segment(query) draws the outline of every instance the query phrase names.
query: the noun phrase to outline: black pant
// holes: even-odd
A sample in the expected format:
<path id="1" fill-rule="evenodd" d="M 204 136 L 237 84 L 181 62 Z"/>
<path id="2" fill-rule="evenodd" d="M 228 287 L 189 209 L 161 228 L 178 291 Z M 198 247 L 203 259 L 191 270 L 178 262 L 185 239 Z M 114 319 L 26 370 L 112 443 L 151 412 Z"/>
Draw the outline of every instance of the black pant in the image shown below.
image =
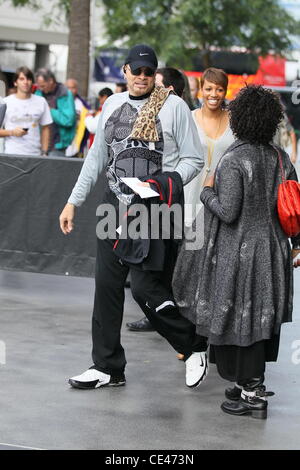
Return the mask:
<path id="1" fill-rule="evenodd" d="M 221 377 L 232 382 L 237 382 L 240 386 L 250 382 L 253 377 L 264 377 L 266 362 L 276 362 L 278 357 L 280 338 L 280 334 L 272 335 L 271 339 L 259 341 L 251 345 L 246 347 L 231 345 L 224 345 L 220 346 L 210 345 L 210 361 L 216 363 L 218 371 Z"/>
<path id="2" fill-rule="evenodd" d="M 113 244 L 111 240 L 101 240 L 97 239 L 97 253 L 95 283 L 95 295 L 92 325 L 92 337 L 93 343 L 92 358 L 97 369 L 105 373 L 116 375 L 123 372 L 126 364 L 125 353 L 120 341 L 120 332 L 123 318 L 124 298 L 124 287 L 129 268 L 122 263 L 115 255 L 112 248 Z M 188 356 L 194 351 L 201 351 L 206 350 L 207 346 L 204 338 L 195 335 L 195 326 L 181 315 L 174 304 L 170 286 L 170 275 L 164 276 L 163 272 L 137 270 L 131 268 L 131 287 L 134 298 L 149 319 L 156 330 L 173 346 L 175 350 Z"/>

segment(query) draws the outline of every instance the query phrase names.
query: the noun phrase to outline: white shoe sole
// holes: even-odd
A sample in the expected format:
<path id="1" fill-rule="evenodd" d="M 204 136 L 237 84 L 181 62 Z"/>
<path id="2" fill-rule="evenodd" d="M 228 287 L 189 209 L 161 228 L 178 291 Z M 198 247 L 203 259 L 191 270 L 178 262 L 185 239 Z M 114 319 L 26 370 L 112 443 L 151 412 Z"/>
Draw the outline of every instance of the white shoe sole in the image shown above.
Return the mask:
<path id="1" fill-rule="evenodd" d="M 197 382 L 191 385 L 188 385 L 186 384 L 188 388 L 196 388 L 200 386 L 201 384 L 206 378 L 208 374 L 209 368 L 208 359 L 206 362 L 206 366 L 203 374 Z"/>
<path id="2" fill-rule="evenodd" d="M 126 381 L 119 382 L 115 383 L 109 383 L 111 382 L 106 383 L 94 381 L 95 382 L 82 382 L 71 379 L 69 379 L 68 382 L 73 388 L 85 390 L 90 390 L 108 386 L 113 387 L 124 386 L 126 383 Z"/>

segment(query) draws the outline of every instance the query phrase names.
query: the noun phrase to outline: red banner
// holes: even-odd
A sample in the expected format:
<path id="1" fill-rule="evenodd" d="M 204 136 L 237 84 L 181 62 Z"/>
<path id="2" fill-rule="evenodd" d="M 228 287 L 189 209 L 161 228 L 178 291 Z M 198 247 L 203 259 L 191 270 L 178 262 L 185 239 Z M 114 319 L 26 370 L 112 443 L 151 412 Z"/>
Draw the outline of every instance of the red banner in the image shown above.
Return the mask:
<path id="1" fill-rule="evenodd" d="M 264 57 L 259 57 L 259 68 L 255 75 L 246 75 L 248 74 L 240 75 L 228 75 L 229 81 L 228 89 L 226 97 L 228 100 L 233 99 L 240 89 L 247 84 L 259 84 L 269 86 L 286 86 L 285 73 L 285 59 L 271 55 Z M 185 71 L 186 76 L 194 76 L 200 79 L 202 72 Z"/>

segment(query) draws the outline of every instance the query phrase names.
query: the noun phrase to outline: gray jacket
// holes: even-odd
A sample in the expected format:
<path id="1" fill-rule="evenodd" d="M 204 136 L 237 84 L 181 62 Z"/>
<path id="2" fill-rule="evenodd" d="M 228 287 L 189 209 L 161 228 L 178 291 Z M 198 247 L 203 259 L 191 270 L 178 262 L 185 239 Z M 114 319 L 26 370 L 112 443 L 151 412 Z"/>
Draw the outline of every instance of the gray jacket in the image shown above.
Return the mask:
<path id="1" fill-rule="evenodd" d="M 280 226 L 276 208 L 278 186 L 281 181 L 280 171 L 277 153 L 271 146 L 255 145 L 237 140 L 229 148 L 221 159 L 216 170 L 215 188 L 205 187 L 201 194 L 201 199 L 205 206 L 205 233 L 203 249 L 196 251 L 186 251 L 184 243 L 180 252 L 174 274 L 173 285 L 175 299 L 183 315 L 196 324 L 198 334 L 208 337 L 211 344 L 247 346 L 262 340 L 271 338 L 274 333 L 279 333 L 281 324 L 292 321 L 293 280 L 293 270 L 290 243 Z M 287 179 L 297 179 L 295 170 L 289 159 L 288 155 L 281 150 Z M 300 245 L 300 235 L 292 241 L 295 247 Z"/>
<path id="2" fill-rule="evenodd" d="M 111 189 L 121 201 L 127 199 L 122 193 L 120 186 L 120 177 L 142 177 L 152 174 L 156 171 L 176 171 L 180 174 L 183 184 L 187 184 L 200 172 L 204 164 L 202 147 L 200 142 L 195 124 L 190 111 L 185 102 L 177 96 L 170 94 L 156 117 L 156 122 L 160 138 L 158 142 L 138 141 L 130 137 L 134 123 L 140 110 L 149 99 L 138 100 L 131 99 L 128 92 L 113 94 L 106 101 L 102 109 L 94 142 L 88 153 L 76 184 L 68 201 L 76 206 L 80 206 L 85 200 L 97 180 L 100 173 L 105 169 Z"/>

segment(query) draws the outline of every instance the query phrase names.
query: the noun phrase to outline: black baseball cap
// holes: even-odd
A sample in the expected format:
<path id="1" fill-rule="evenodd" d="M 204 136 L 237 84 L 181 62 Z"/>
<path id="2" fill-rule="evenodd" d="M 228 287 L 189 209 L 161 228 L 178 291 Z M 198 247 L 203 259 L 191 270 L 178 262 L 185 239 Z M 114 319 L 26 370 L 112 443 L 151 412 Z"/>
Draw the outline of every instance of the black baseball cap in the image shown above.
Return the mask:
<path id="1" fill-rule="evenodd" d="M 148 67 L 153 70 L 157 70 L 158 63 L 156 55 L 154 50 L 150 47 L 143 44 L 139 44 L 131 48 L 125 61 L 125 64 L 129 64 L 132 71 L 133 71 L 141 67 Z"/>

